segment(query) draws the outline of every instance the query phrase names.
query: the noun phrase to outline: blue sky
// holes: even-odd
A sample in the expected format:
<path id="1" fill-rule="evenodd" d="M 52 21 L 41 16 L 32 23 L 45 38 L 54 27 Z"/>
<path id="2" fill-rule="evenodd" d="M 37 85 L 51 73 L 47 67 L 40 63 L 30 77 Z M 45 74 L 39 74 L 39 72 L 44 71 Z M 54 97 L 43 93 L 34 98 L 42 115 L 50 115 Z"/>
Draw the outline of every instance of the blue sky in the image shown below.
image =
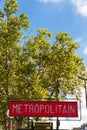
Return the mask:
<path id="1" fill-rule="evenodd" d="M 87 67 L 87 0 L 18 0 L 20 11 L 21 13 L 24 12 L 29 16 L 30 24 L 30 28 L 28 32 L 26 33 L 29 35 L 36 34 L 36 30 L 39 28 L 45 28 L 52 32 L 54 37 L 55 37 L 55 34 L 61 32 L 61 31 L 68 32 L 69 32 L 71 37 L 77 42 L 79 43 L 80 47 L 77 52 L 78 54 L 79 55 L 84 58 L 84 62 Z M 65 128 L 69 127 L 73 125 L 74 127 L 77 123 L 79 127 L 79 125 L 82 124 L 83 121 L 79 122 L 76 121 L 76 123 L 68 122 L 62 123 L 65 124 Z M 5 0 L 0 0 L 0 8 L 2 8 L 3 2 Z M 83 116 L 85 122 L 87 119 L 83 111 L 84 118 Z M 69 123 L 70 125 L 66 125 Z M 87 114 L 87 111 L 86 112 Z"/>
<path id="2" fill-rule="evenodd" d="M 77 42 L 79 43 L 80 47 L 77 52 L 80 56 L 84 58 L 84 62 L 86 66 L 87 64 L 87 57 L 86 59 L 87 51 L 87 16 L 87 0 L 18 0 L 19 8 L 20 8 L 20 12 L 25 12 L 29 17 L 30 22 L 30 26 L 29 30 L 27 34 L 29 35 L 36 34 L 36 30 L 39 28 L 45 28 L 49 30 L 49 31 L 53 33 L 53 37 L 55 38 L 55 34 L 61 32 L 61 31 L 68 32 L 69 32 L 71 37 Z M 4 0 L 0 0 L 0 8 L 2 8 L 2 4 Z"/>
<path id="3" fill-rule="evenodd" d="M 77 51 L 78 55 L 79 55 L 84 58 L 84 62 L 86 66 L 87 64 L 87 0 L 18 0 L 19 5 L 20 9 L 21 12 L 25 12 L 29 17 L 30 23 L 30 28 L 28 32 L 29 35 L 36 34 L 36 30 L 39 28 L 45 28 L 49 30 L 49 31 L 53 33 L 53 37 L 55 37 L 55 34 L 61 32 L 61 31 L 68 32 L 69 32 L 71 37 L 77 42 L 79 43 L 80 47 Z M 63 124 L 59 127 L 62 129 L 63 128 L 68 129 L 66 128 L 71 129 L 71 128 L 81 126 L 81 124 L 87 120 L 87 117 L 85 113 L 87 113 L 85 107 L 83 107 L 82 110 L 82 120 L 80 121 L 66 121 L 68 122 L 64 121 L 60 123 Z M 84 103 L 85 99 L 83 98 L 83 103 L 82 105 L 84 106 L 85 102 Z M 83 95 L 82 97 L 84 97 L 84 89 L 83 91 Z"/>
<path id="4" fill-rule="evenodd" d="M 80 47 L 77 52 L 80 56 L 84 58 L 84 62 L 86 66 L 87 64 L 87 57 L 86 59 L 87 51 L 87 16 L 87 0 L 25 0 L 18 0 L 19 6 L 21 12 L 25 12 L 29 17 L 30 23 L 30 28 L 28 32 L 29 35 L 35 34 L 37 29 L 40 28 L 45 28 L 49 30 L 49 31 L 53 33 L 53 37 L 55 37 L 55 34 L 61 32 L 61 31 L 68 32 L 69 32 L 71 37 L 76 41 L 79 43 Z"/>

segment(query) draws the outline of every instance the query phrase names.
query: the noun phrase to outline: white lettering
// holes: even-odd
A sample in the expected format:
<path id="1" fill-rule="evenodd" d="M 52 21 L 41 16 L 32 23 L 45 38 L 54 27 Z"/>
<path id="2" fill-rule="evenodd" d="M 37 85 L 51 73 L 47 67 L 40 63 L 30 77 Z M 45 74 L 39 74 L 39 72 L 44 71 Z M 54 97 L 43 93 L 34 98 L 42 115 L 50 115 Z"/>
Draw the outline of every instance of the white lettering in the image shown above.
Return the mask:
<path id="1" fill-rule="evenodd" d="M 46 105 L 45 108 L 45 113 L 49 113 L 49 105 Z"/>
<path id="2" fill-rule="evenodd" d="M 29 106 L 28 110 L 30 114 L 32 112 L 33 114 L 33 105 L 31 105 L 33 104 L 29 105 Z"/>
<path id="3" fill-rule="evenodd" d="M 56 114 L 57 112 L 61 113 L 62 111 L 61 107 L 62 109 L 62 105 L 57 105 L 56 108 Z"/>
<path id="4" fill-rule="evenodd" d="M 50 109 L 50 113 L 55 113 L 55 109 L 54 112 L 51 104 Z"/>
<path id="5" fill-rule="evenodd" d="M 36 104 L 34 107 L 34 111 L 35 113 L 39 113 L 39 104 Z"/>
<path id="6" fill-rule="evenodd" d="M 20 104 L 19 105 L 18 109 L 19 107 L 18 112 L 18 113 L 22 113 L 22 106 L 24 105 Z"/>
<path id="7" fill-rule="evenodd" d="M 13 113 L 15 110 L 17 113 L 18 107 L 18 105 L 14 105 L 14 103 L 12 109 Z"/>
<path id="8" fill-rule="evenodd" d="M 12 111 L 18 113 L 22 113 L 22 108 L 20 108 L 24 105 L 20 104 L 14 105 L 13 103 Z"/>
<path id="9" fill-rule="evenodd" d="M 44 105 L 40 105 L 40 112 L 41 114 L 43 109 L 44 111 Z"/>
<path id="10" fill-rule="evenodd" d="M 74 106 L 69 105 L 71 106 L 68 107 L 69 113 L 74 113 L 75 111 Z"/>
<path id="11" fill-rule="evenodd" d="M 28 104 L 24 104 L 25 113 L 27 113 L 28 109 Z"/>
<path id="12" fill-rule="evenodd" d="M 65 105 L 63 108 L 63 113 L 67 113 L 67 109 Z"/>

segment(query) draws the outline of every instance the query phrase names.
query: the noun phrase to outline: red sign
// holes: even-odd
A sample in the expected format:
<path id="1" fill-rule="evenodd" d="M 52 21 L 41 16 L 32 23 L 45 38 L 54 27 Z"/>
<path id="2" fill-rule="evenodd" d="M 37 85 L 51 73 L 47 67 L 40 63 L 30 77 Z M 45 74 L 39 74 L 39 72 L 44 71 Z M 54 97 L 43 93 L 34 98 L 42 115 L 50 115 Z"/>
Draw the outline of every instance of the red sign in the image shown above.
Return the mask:
<path id="1" fill-rule="evenodd" d="M 32 116 L 44 117 L 42 116 L 49 117 L 78 117 L 78 107 L 77 102 L 57 102 L 53 101 L 55 102 L 51 101 L 53 102 L 47 101 L 48 102 L 42 101 L 28 101 L 30 102 L 26 101 L 28 102 L 24 101 L 11 101 L 9 105 L 9 115 L 12 116 L 29 116 L 34 117 Z"/>

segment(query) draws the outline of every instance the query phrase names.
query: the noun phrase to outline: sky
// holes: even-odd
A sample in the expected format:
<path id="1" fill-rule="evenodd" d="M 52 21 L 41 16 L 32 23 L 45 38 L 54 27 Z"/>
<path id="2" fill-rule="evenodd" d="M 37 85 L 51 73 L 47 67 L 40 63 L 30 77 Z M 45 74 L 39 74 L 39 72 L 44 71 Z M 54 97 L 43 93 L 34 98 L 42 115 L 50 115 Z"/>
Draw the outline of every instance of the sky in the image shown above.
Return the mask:
<path id="1" fill-rule="evenodd" d="M 29 31 L 25 34 L 31 35 L 36 34 L 36 30 L 39 28 L 43 28 L 48 29 L 48 31 L 52 32 L 53 36 L 54 39 L 57 32 L 58 33 L 63 31 L 64 32 L 69 32 L 71 37 L 80 45 L 79 49 L 76 51 L 84 60 L 85 65 L 87 65 L 87 45 L 87 9 L 87 0 L 17 0 L 19 5 L 20 11 L 20 13 L 24 12 L 25 13 L 29 16 L 30 26 Z M 2 8 L 3 2 L 4 0 L 0 0 L 0 8 Z"/>
<path id="2" fill-rule="evenodd" d="M 36 30 L 39 28 L 43 28 L 48 29 L 48 31 L 52 32 L 54 38 L 57 32 L 58 33 L 63 31 L 64 32 L 69 32 L 71 37 L 80 45 L 80 47 L 77 51 L 76 53 L 81 56 L 84 60 L 85 65 L 87 66 L 87 0 L 18 0 L 19 7 L 20 9 L 20 13 L 24 12 L 25 13 L 29 16 L 30 25 L 29 32 L 28 30 L 27 34 L 30 35 L 36 34 Z M 87 113 L 85 107 L 82 108 L 82 120 L 80 121 L 69 121 L 69 122 L 64 121 L 60 128 L 70 129 L 76 126 L 80 126 L 82 123 L 86 121 L 87 117 L 85 113 Z M 4 0 L 0 0 L 0 9 L 2 9 Z M 84 106 L 84 99 L 82 105 L 83 106 Z M 84 96 L 84 93 L 83 94 Z"/>
<path id="3" fill-rule="evenodd" d="M 87 35 L 86 37 L 87 33 L 87 0 L 25 0 L 18 0 L 19 6 L 21 12 L 25 12 L 29 17 L 30 23 L 30 28 L 28 32 L 29 35 L 35 34 L 37 29 L 40 28 L 44 28 L 53 33 L 53 37 L 55 38 L 55 34 L 63 31 L 64 32 L 69 32 L 71 37 L 80 45 L 80 47 L 77 51 L 77 55 L 78 53 L 84 60 L 85 65 L 87 65 Z"/>

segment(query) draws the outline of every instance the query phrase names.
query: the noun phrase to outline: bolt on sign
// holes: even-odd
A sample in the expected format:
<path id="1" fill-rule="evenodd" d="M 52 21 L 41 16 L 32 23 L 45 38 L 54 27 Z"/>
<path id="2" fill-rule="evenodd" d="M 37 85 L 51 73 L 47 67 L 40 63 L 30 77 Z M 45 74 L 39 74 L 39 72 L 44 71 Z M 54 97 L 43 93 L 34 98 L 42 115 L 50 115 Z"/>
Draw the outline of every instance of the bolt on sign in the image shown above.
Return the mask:
<path id="1" fill-rule="evenodd" d="M 64 102 L 46 101 L 48 102 L 44 101 L 26 101 L 28 102 L 24 101 L 11 101 L 9 104 L 9 115 L 12 116 L 28 116 L 35 117 L 33 116 L 42 117 L 78 117 L 78 107 L 77 102 Z"/>

